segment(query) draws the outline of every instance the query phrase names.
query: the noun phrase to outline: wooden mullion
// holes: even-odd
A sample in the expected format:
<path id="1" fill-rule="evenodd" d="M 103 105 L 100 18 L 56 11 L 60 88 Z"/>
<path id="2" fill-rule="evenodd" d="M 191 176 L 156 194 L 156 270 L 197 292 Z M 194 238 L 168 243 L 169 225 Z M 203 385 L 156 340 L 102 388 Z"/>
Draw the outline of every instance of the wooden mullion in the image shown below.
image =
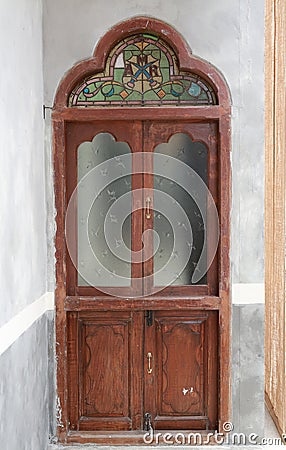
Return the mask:
<path id="1" fill-rule="evenodd" d="M 140 156 L 142 149 L 143 133 L 141 120 L 134 123 L 134 134 L 132 154 L 132 170 L 133 168 L 132 180 L 132 235 L 131 239 L 132 243 L 132 252 L 141 251 L 142 247 L 143 214 L 142 205 L 143 201 L 142 196 L 143 181 L 142 176 L 143 160 Z M 132 264 L 131 268 L 132 286 L 133 295 L 141 296 L 143 291 L 143 284 L 142 280 L 143 276 L 143 271 L 142 264 L 134 261 L 134 253 L 132 253 Z"/>

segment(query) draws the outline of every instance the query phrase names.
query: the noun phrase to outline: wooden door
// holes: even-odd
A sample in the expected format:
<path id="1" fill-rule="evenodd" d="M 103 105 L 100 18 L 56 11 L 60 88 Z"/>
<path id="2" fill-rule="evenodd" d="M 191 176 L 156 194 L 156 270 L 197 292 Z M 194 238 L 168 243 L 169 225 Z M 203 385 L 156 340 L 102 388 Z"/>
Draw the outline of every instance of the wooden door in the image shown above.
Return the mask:
<path id="1" fill-rule="evenodd" d="M 142 169 L 143 161 L 138 154 L 142 152 L 142 123 L 138 121 L 130 121 L 127 128 L 126 122 L 118 120 L 80 123 L 68 123 L 66 128 L 67 164 L 67 209 L 66 219 L 68 231 L 67 291 L 70 296 L 79 295 L 85 298 L 92 295 L 94 299 L 104 295 L 112 301 L 110 311 L 98 311 L 95 300 L 92 308 L 88 311 L 69 313 L 67 317 L 68 337 L 68 401 L 70 430 L 127 430 L 142 429 L 143 417 L 142 403 L 143 395 L 143 331 L 144 313 L 136 310 L 114 311 L 124 296 L 142 296 L 142 264 L 131 259 L 122 263 L 119 257 L 112 256 L 111 251 L 124 244 L 123 238 L 117 237 L 117 232 L 129 220 L 125 234 L 126 244 L 135 252 L 141 250 L 142 220 Z M 110 211 L 119 197 L 128 195 L 123 205 L 127 215 L 124 221 L 120 215 L 122 208 Z M 105 218 L 112 225 L 110 243 L 116 244 L 110 251 L 105 239 Z M 86 243 L 82 237 L 86 233 L 97 259 L 95 263 L 86 250 Z M 105 264 L 109 271 L 104 272 Z"/>
<path id="2" fill-rule="evenodd" d="M 71 430 L 143 430 L 145 413 L 151 414 L 151 424 L 158 429 L 204 429 L 216 427 L 217 419 L 218 376 L 217 369 L 217 330 L 218 322 L 216 312 L 170 309 L 159 311 L 150 308 L 146 312 L 137 310 L 135 305 L 126 311 L 117 311 L 117 305 L 124 295 L 137 296 L 156 293 L 164 297 L 171 305 L 174 296 L 208 294 L 216 292 L 217 267 L 215 263 L 198 284 L 191 284 L 190 276 L 168 287 L 156 285 L 156 255 L 143 259 L 142 263 L 130 261 L 130 285 L 97 286 L 94 280 L 91 287 L 82 282 L 85 273 L 80 266 L 85 253 L 80 247 L 81 239 L 82 203 L 90 193 L 79 185 L 72 217 L 77 216 L 73 232 L 77 247 L 78 269 L 71 260 L 68 267 L 69 279 L 69 292 L 85 296 L 108 289 L 110 311 L 96 311 L 96 299 L 92 309 L 78 313 L 70 313 L 68 317 L 68 350 L 69 402 Z M 131 194 L 130 208 L 131 222 L 130 231 L 131 249 L 140 250 L 141 235 L 147 230 L 161 233 L 160 224 L 156 226 L 156 219 L 158 201 L 155 194 L 159 192 L 160 178 L 154 153 L 159 145 L 167 146 L 173 136 L 180 138 L 178 142 L 172 143 L 176 155 L 167 161 L 163 152 L 163 163 L 173 164 L 179 152 L 194 153 L 193 160 L 183 166 L 193 168 L 216 196 L 216 173 L 209 167 L 216 168 L 215 125 L 207 123 L 200 124 L 165 122 L 153 123 L 133 122 L 127 130 L 122 121 L 106 122 L 95 123 L 70 124 L 67 129 L 67 162 L 70 172 L 77 175 L 68 178 L 67 189 L 69 202 L 77 183 L 86 182 L 86 176 L 105 160 L 106 152 L 109 157 L 107 168 L 102 165 L 97 177 L 103 173 L 102 184 L 114 165 L 123 166 L 124 150 L 137 155 L 130 166 Z M 145 243 L 144 252 L 150 254 L 154 251 L 153 234 L 149 233 Z M 201 245 L 201 234 L 194 230 L 194 247 Z M 109 182 L 108 195 L 115 196 L 117 186 Z M 116 150 L 119 144 L 120 155 L 108 154 L 109 146 Z M 197 256 L 195 251 L 195 257 L 186 262 L 187 266 L 186 274 Z M 177 181 L 165 179 L 167 189 Z M 100 215 L 102 204 L 97 203 L 96 215 Z M 204 163 L 196 164 L 197 151 Z M 189 215 L 191 222 L 197 218 L 191 210 Z M 191 145 L 195 139 L 203 141 L 196 145 Z M 94 240 L 95 244 L 102 250 L 101 242 Z M 171 189 L 168 197 L 177 198 Z M 168 281 L 168 274 L 164 273 L 163 281 Z M 99 155 L 99 160 L 93 161 L 94 154 Z M 89 188 L 101 191 L 91 183 Z M 91 216 L 91 222 L 96 221 L 96 216 Z M 185 239 L 177 234 L 176 239 Z M 145 308 L 149 307 L 147 298 Z M 146 199 L 151 200 L 147 206 Z"/>
<path id="3" fill-rule="evenodd" d="M 135 17 L 117 25 L 107 32 L 98 43 L 92 57 L 77 64 L 64 76 L 57 90 L 53 111 L 56 226 L 56 309 L 58 438 L 63 443 L 142 444 L 143 428 L 151 425 L 157 429 L 216 428 L 222 433 L 224 423 L 230 419 L 230 261 L 229 257 L 230 239 L 231 172 L 230 167 L 231 119 L 230 94 L 222 74 L 210 64 L 194 56 L 180 34 L 166 23 L 149 17 Z M 192 175 L 200 177 L 208 188 L 218 212 L 220 241 L 216 253 L 215 222 L 209 197 L 202 197 L 202 211 L 186 198 L 184 191 L 193 186 Z M 164 216 L 166 207 L 174 217 L 179 246 L 172 251 L 174 237 Z M 172 157 L 184 163 L 185 171 L 183 186 L 177 190 L 178 163 L 169 164 Z M 114 257 L 106 247 L 103 230 L 106 223 Z M 124 208 L 118 207 L 115 215 L 108 207 L 116 208 L 118 197 L 128 198 Z M 122 178 L 107 185 L 103 179 L 122 171 Z M 118 236 L 119 217 L 124 222 L 122 236 Z M 187 221 L 194 227 L 194 240 L 188 230 Z M 200 251 L 204 251 L 202 259 L 207 270 L 201 270 Z M 123 160 L 126 153 L 132 156 L 126 166 Z M 178 205 L 181 200 L 186 211 L 184 215 Z M 171 154 L 164 151 L 171 143 L 173 147 Z M 96 193 L 97 200 L 91 202 L 91 193 Z M 208 267 L 208 263 L 213 251 L 216 255 Z M 143 420 L 147 412 L 152 423 Z M 109 167 L 107 160 L 112 157 L 114 163 Z M 194 162 L 196 175 L 190 171 Z M 127 247 L 133 251 L 129 260 Z M 98 175 L 89 178 L 90 171 Z M 123 218 L 127 209 L 129 217 Z"/>
<path id="4" fill-rule="evenodd" d="M 151 121 L 144 123 L 143 129 L 144 149 L 144 164 L 147 171 L 144 175 L 145 212 L 143 221 L 144 231 L 149 230 L 156 231 L 160 238 L 160 243 L 155 253 L 154 234 L 150 234 L 148 244 L 152 249 L 153 257 L 146 261 L 143 266 L 145 295 L 155 295 L 164 297 L 172 303 L 173 298 L 187 296 L 191 298 L 197 295 L 215 295 L 218 291 L 217 255 L 215 251 L 213 262 L 197 282 L 193 282 L 193 277 L 205 239 L 207 243 L 207 253 L 214 249 L 213 241 L 215 232 L 213 228 L 213 218 L 210 213 L 208 190 L 217 206 L 218 181 L 217 176 L 217 125 L 211 122 L 191 123 L 183 121 Z M 152 426 L 156 429 L 213 429 L 217 428 L 218 376 L 217 360 L 218 356 L 218 317 L 216 312 L 173 309 L 168 311 L 157 311 L 149 312 L 152 320 L 145 324 L 144 359 L 144 403 L 145 413 L 150 413 Z M 188 222 L 193 234 L 192 248 L 188 247 L 189 239 L 187 234 Z M 147 214 L 146 197 L 151 205 L 150 214 Z M 205 189 L 200 198 L 196 197 L 200 189 Z M 174 233 L 172 246 L 167 242 L 171 240 L 172 228 Z M 162 269 L 163 264 L 170 267 L 167 272 Z M 184 268 L 179 266 L 183 257 Z M 172 224 L 167 225 L 167 218 Z M 182 273 L 177 275 L 176 270 Z"/>

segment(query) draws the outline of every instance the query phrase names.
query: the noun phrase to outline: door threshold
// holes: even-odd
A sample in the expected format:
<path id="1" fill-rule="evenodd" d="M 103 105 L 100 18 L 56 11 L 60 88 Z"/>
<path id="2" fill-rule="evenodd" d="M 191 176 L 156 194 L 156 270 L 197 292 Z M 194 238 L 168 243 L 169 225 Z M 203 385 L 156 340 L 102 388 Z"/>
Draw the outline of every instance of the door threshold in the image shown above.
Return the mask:
<path id="1" fill-rule="evenodd" d="M 149 433 L 150 432 L 135 430 L 137 431 L 75 431 L 69 432 L 66 438 L 66 444 L 84 444 L 119 445 L 135 445 L 139 446 L 162 445 L 213 445 L 217 444 L 215 437 L 216 431 L 212 430 L 159 430 Z"/>

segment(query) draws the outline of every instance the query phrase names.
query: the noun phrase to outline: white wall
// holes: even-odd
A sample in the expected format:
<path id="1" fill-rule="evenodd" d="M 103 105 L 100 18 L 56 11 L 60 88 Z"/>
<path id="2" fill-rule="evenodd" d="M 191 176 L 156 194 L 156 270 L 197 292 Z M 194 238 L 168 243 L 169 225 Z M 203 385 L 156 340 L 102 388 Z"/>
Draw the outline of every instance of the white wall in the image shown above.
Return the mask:
<path id="1" fill-rule="evenodd" d="M 211 62 L 223 72 L 231 89 L 233 100 L 233 197 L 232 224 L 232 270 L 234 283 L 262 283 L 263 277 L 263 106 L 264 0 L 143 0 L 123 0 L 119 3 L 112 0 L 46 0 L 44 8 L 44 66 L 45 100 L 46 104 L 52 105 L 56 88 L 63 74 L 77 61 L 90 56 L 98 39 L 111 27 L 119 21 L 140 14 L 150 15 L 166 21 L 177 29 L 185 38 L 195 54 Z M 53 268 L 53 257 L 50 256 L 50 267 Z M 50 200 L 50 213 L 52 222 L 52 209 Z M 50 281 L 54 277 L 50 269 Z M 47 130 L 48 138 L 51 131 Z"/>
<path id="2" fill-rule="evenodd" d="M 44 122 L 42 116 L 43 93 L 42 10 L 42 0 L 0 0 L 0 7 L 0 156 L 1 175 L 0 180 L 0 284 L 1 288 L 0 305 L 0 443 L 1 450 L 41 450 L 46 448 L 48 442 L 49 424 L 49 411 L 48 360 L 48 318 L 43 314 L 51 302 L 47 302 L 45 294 L 47 286 L 47 257 L 44 142 Z"/>
<path id="3" fill-rule="evenodd" d="M 1 288 L 0 305 L 0 327 L 26 306 L 41 296 L 46 290 L 46 227 L 44 141 L 42 110 L 43 97 L 42 52 L 42 2 L 38 0 L 1 0 L 0 23 L 0 59 L 1 63 L 0 78 L 0 163 L 1 170 L 0 183 L 0 215 L 1 219 L 0 232 L 0 284 Z"/>

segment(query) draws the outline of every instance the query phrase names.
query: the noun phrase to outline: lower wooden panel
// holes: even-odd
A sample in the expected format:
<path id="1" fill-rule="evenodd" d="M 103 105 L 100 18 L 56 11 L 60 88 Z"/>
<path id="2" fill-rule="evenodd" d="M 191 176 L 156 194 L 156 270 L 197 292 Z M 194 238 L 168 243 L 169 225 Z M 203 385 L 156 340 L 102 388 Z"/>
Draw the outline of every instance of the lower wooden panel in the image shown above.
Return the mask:
<path id="1" fill-rule="evenodd" d="M 143 311 L 120 311 L 69 312 L 68 316 L 68 388 L 70 431 L 87 432 L 125 432 L 143 429 L 144 413 L 150 412 L 152 416 L 152 426 L 157 430 L 198 430 L 217 429 L 218 401 L 218 318 L 217 311 L 176 310 L 168 311 L 153 311 L 153 322 L 148 325 Z M 151 352 L 151 372 L 149 359 L 145 357 Z"/>
<path id="2" fill-rule="evenodd" d="M 145 355 L 149 352 L 153 355 L 153 371 L 149 375 L 147 366 L 145 372 L 145 411 L 150 412 L 154 419 L 154 425 L 155 429 L 215 429 L 217 425 L 218 370 L 217 363 L 218 355 L 217 328 L 218 324 L 216 312 L 176 311 L 156 311 L 154 327 L 146 328 Z"/>
<path id="3" fill-rule="evenodd" d="M 79 430 L 85 431 L 94 430 L 112 430 L 116 429 L 121 430 L 130 430 L 132 427 L 132 419 L 124 417 L 123 418 L 111 417 L 113 418 L 105 417 L 101 417 L 97 418 L 91 417 L 81 417 L 79 423 Z"/>
<path id="4" fill-rule="evenodd" d="M 199 416 L 197 417 L 172 416 L 174 417 L 166 416 L 168 417 L 160 416 L 156 416 L 154 420 L 154 425 L 157 430 L 168 430 L 172 429 L 181 430 L 205 430 L 209 428 L 209 422 L 208 417 Z"/>
<path id="5" fill-rule="evenodd" d="M 139 376 L 133 376 L 133 372 L 138 372 L 142 358 L 140 351 L 142 347 L 142 313 L 130 312 L 99 312 L 93 313 L 80 313 L 78 317 L 72 314 L 69 323 L 70 334 L 69 361 L 74 363 L 70 365 L 69 395 L 70 403 L 71 429 L 78 430 L 127 430 L 141 428 L 142 418 L 140 394 L 143 391 Z M 136 354 L 134 348 L 138 349 Z"/>

